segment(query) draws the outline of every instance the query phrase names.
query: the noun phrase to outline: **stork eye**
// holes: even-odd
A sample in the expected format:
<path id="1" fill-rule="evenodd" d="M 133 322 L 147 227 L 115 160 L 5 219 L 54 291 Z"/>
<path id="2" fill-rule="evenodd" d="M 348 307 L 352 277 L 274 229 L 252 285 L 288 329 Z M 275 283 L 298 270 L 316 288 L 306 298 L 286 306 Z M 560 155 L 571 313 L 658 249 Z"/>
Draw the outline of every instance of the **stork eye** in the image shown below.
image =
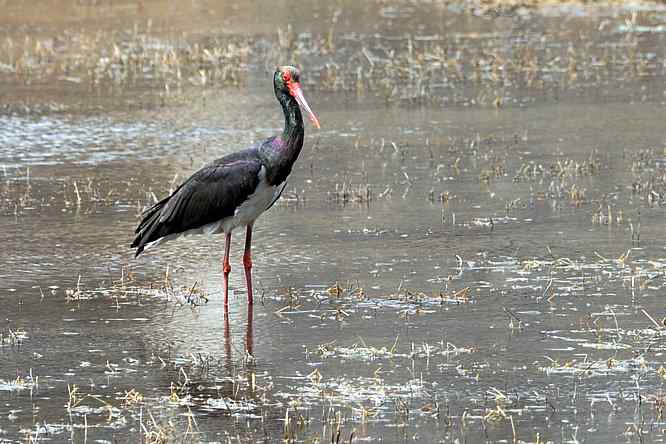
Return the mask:
<path id="1" fill-rule="evenodd" d="M 291 78 L 291 76 L 289 72 L 288 71 L 283 73 L 282 78 L 284 82 L 289 82 Z"/>

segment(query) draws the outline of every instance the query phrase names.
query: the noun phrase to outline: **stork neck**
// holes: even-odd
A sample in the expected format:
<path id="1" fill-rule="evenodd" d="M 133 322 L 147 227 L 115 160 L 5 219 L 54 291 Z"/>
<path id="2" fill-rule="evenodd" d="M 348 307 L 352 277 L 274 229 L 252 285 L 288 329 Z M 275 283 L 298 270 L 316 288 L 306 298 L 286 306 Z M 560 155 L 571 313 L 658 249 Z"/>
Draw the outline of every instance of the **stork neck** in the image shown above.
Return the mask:
<path id="1" fill-rule="evenodd" d="M 295 99 L 290 95 L 283 93 L 279 93 L 278 98 L 284 114 L 285 120 L 284 128 L 282 136 L 283 140 L 287 142 L 295 138 L 298 138 L 302 140 L 304 132 L 304 125 L 301 111 L 299 106 Z"/>
<path id="2" fill-rule="evenodd" d="M 282 135 L 275 138 L 269 143 L 264 145 L 261 150 L 267 168 L 266 177 L 268 181 L 271 185 L 277 185 L 285 181 L 290 173 L 293 165 L 300 153 L 302 148 L 304 136 L 304 126 L 301 112 L 298 104 L 292 96 L 281 92 L 276 92 L 276 96 L 282 107 L 285 119 L 285 125 Z"/>

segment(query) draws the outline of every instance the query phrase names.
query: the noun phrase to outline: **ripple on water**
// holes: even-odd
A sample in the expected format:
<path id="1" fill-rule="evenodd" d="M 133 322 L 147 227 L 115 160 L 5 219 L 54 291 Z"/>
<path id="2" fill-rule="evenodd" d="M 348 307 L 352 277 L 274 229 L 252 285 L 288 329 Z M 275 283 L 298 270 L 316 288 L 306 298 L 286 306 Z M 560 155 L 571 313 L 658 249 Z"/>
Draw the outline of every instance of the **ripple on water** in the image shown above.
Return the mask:
<path id="1" fill-rule="evenodd" d="M 5 166 L 14 167 L 30 165 L 54 165 L 66 162 L 85 164 L 93 164 L 128 158 L 136 158 L 143 159 L 152 158 L 179 150 L 184 146 L 213 141 L 233 134 L 244 133 L 248 131 L 211 126 L 192 126 L 184 128 L 175 128 L 171 123 L 157 119 L 148 121 L 121 121 L 106 117 L 88 117 L 81 119 L 51 116 L 35 118 L 16 116 L 0 116 L 0 160 Z"/>

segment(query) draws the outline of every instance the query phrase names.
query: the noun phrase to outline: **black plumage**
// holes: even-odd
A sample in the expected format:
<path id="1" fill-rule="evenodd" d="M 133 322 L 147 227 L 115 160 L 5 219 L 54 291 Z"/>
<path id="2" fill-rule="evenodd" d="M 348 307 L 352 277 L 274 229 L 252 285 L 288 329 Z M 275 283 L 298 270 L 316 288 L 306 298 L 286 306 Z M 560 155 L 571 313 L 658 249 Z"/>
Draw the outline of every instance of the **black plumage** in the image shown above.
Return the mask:
<path id="1" fill-rule="evenodd" d="M 259 173 L 263 164 L 258 154 L 258 149 L 254 147 L 243 151 L 233 153 L 208 164 L 196 172 L 175 190 L 171 195 L 152 206 L 144 214 L 141 222 L 135 231 L 137 235 L 131 245 L 137 248 L 136 257 L 143 252 L 145 245 L 166 236 L 199 228 L 227 217 L 233 216 L 235 211 L 256 189 L 259 184 Z"/>

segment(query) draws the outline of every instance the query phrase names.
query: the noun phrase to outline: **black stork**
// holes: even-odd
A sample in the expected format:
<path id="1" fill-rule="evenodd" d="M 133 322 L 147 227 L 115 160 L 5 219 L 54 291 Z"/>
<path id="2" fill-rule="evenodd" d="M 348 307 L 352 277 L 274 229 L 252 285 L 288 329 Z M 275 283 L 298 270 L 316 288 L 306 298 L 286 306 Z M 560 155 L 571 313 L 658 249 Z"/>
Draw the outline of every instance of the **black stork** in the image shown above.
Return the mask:
<path id="1" fill-rule="evenodd" d="M 273 77 L 274 93 L 284 112 L 285 124 L 282 134 L 259 142 L 244 150 L 230 154 L 207 164 L 191 176 L 170 195 L 146 210 L 140 223 L 135 231 L 136 236 L 130 247 L 136 247 L 136 257 L 147 248 L 183 235 L 194 234 L 225 234 L 225 247 L 223 263 L 225 311 L 228 306 L 228 277 L 231 270 L 229 255 L 232 230 L 239 227 L 246 227 L 245 249 L 243 258 L 248 296 L 248 305 L 253 303 L 251 271 L 252 267 L 251 252 L 252 228 L 255 220 L 278 200 L 286 185 L 286 181 L 302 148 L 304 137 L 304 126 L 301 109 L 305 111 L 316 128 L 320 128 L 318 120 L 302 94 L 299 69 L 291 66 L 283 66 L 276 69 Z"/>

